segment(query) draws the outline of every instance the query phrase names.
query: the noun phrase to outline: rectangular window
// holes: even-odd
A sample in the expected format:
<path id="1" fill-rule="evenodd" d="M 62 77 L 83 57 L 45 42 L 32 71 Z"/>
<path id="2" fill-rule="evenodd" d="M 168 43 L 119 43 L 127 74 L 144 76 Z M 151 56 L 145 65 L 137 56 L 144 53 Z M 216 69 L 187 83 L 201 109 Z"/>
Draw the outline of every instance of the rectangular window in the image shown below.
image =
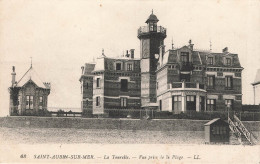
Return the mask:
<path id="1" fill-rule="evenodd" d="M 98 97 L 100 96 L 96 97 L 96 106 L 100 106 L 100 97 Z"/>
<path id="2" fill-rule="evenodd" d="M 225 88 L 228 90 L 233 89 L 233 80 L 232 76 L 226 76 L 225 79 Z"/>
<path id="3" fill-rule="evenodd" d="M 215 111 L 216 109 L 216 100 L 214 99 L 208 99 L 207 102 L 207 110 L 210 111 Z"/>
<path id="4" fill-rule="evenodd" d="M 208 57 L 208 63 L 209 65 L 213 65 L 213 57 Z"/>
<path id="5" fill-rule="evenodd" d="M 152 22 L 150 24 L 149 22 L 150 31 L 157 31 L 157 27 L 156 29 L 157 25 L 157 24 Z"/>
<path id="6" fill-rule="evenodd" d="M 123 97 L 120 98 L 121 102 L 121 107 L 127 107 L 127 98 Z"/>
<path id="7" fill-rule="evenodd" d="M 97 78 L 96 83 L 96 87 L 99 88 L 100 86 L 100 78 Z"/>
<path id="8" fill-rule="evenodd" d="M 132 71 L 133 69 L 133 64 L 128 63 L 127 66 L 127 71 Z"/>
<path id="9" fill-rule="evenodd" d="M 26 109 L 29 109 L 29 96 L 26 96 Z"/>
<path id="10" fill-rule="evenodd" d="M 181 111 L 181 96 L 173 96 L 173 110 L 180 111 Z"/>
<path id="11" fill-rule="evenodd" d="M 30 96 L 30 109 L 33 109 L 33 96 Z"/>
<path id="12" fill-rule="evenodd" d="M 121 70 L 121 63 L 116 63 L 116 70 Z"/>
<path id="13" fill-rule="evenodd" d="M 33 96 L 26 96 L 26 109 L 33 109 Z"/>
<path id="14" fill-rule="evenodd" d="M 187 101 L 190 102 L 194 102 L 195 100 L 194 96 L 187 96 Z"/>
<path id="15" fill-rule="evenodd" d="M 128 90 L 128 80 L 126 79 L 121 79 L 121 91 L 123 92 L 127 92 Z"/>
<path id="16" fill-rule="evenodd" d="M 181 52 L 181 62 L 189 62 L 189 53 L 187 52 Z"/>
<path id="17" fill-rule="evenodd" d="M 226 107 L 228 107 L 228 103 L 231 110 L 233 106 L 233 100 L 231 99 L 225 99 L 225 103 Z"/>
<path id="18" fill-rule="evenodd" d="M 215 86 L 215 76 L 207 76 L 207 84 L 208 88 L 213 89 Z"/>
<path id="19" fill-rule="evenodd" d="M 42 109 L 43 103 L 43 97 L 41 95 L 39 98 L 39 109 Z"/>
<path id="20" fill-rule="evenodd" d="M 229 66 L 231 65 L 231 59 L 230 58 L 226 58 L 226 65 Z"/>

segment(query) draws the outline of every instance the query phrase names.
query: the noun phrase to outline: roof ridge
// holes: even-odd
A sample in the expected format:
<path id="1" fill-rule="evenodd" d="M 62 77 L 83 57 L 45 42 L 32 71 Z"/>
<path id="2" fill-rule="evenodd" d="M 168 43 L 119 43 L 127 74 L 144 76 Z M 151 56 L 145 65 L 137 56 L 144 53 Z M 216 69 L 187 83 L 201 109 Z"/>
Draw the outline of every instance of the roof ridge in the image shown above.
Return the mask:
<path id="1" fill-rule="evenodd" d="M 18 84 L 25 76 L 29 71 L 29 70 L 33 68 L 31 66 L 22 77 L 17 83 Z"/>

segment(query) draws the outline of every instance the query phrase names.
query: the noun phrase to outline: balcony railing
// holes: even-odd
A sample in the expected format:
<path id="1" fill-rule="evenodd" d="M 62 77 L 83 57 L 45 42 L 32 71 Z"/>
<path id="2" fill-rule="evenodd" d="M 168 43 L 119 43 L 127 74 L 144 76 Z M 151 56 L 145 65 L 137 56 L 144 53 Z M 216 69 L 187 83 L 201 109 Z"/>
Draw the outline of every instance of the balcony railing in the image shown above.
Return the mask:
<path id="1" fill-rule="evenodd" d="M 165 28 L 161 26 L 153 27 L 155 28 L 151 29 L 147 26 L 143 26 L 139 28 L 138 31 L 138 35 L 145 33 L 152 32 L 162 33 L 166 35 L 166 28 Z"/>
<path id="2" fill-rule="evenodd" d="M 205 85 L 203 84 L 198 83 L 184 82 L 172 82 L 174 83 L 168 84 L 168 89 L 191 89 L 189 88 L 196 89 L 201 89 L 205 90 Z"/>

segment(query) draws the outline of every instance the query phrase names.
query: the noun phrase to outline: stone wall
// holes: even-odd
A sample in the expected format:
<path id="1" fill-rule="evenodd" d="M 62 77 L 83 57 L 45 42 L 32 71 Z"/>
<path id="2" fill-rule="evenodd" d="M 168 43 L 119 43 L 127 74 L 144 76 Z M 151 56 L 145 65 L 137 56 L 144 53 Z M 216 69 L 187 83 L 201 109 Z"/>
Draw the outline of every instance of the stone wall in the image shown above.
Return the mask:
<path id="1" fill-rule="evenodd" d="M 0 127 L 5 127 L 14 128 L 21 127 L 44 128 L 70 128 L 93 129 L 111 129 L 134 130 L 140 130 L 171 131 L 204 131 L 204 124 L 208 122 L 207 120 L 188 120 L 184 119 L 158 120 L 151 120 L 117 119 L 97 119 L 79 118 L 51 117 L 46 118 L 44 117 L 0 117 Z M 249 122 L 244 122 L 245 126 L 251 131 L 260 131 L 260 121 L 247 121 Z"/>

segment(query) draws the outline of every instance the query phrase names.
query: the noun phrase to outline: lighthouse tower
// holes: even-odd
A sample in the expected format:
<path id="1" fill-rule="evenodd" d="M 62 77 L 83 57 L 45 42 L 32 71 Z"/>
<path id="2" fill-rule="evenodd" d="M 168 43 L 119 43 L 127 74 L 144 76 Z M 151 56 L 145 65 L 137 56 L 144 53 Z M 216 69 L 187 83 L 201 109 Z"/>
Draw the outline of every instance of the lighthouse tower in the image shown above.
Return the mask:
<path id="1" fill-rule="evenodd" d="M 140 40 L 140 48 L 141 70 L 141 106 L 146 107 L 153 106 L 156 102 L 156 72 L 155 72 L 157 67 L 158 59 L 155 54 L 159 54 L 159 47 L 163 45 L 164 45 L 164 40 L 166 37 L 166 28 L 165 28 L 161 26 L 157 26 L 158 21 L 159 21 L 157 17 L 152 12 L 151 14 L 146 21 L 147 26 L 140 27 L 138 30 L 138 36 L 137 36 Z"/>

